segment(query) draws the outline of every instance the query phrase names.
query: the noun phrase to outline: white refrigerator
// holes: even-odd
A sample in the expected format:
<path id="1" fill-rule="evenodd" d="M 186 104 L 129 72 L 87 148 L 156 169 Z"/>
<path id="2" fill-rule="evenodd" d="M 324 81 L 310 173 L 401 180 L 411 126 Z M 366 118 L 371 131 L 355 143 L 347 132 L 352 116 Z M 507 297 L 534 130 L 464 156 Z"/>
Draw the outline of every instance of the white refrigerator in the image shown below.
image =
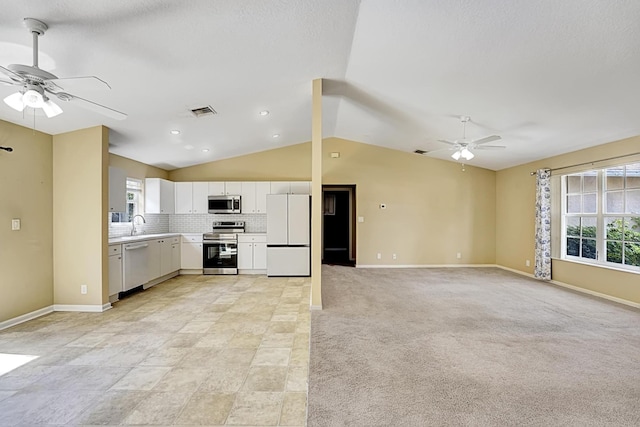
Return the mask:
<path id="1" fill-rule="evenodd" d="M 267 276 L 310 276 L 310 196 L 297 194 L 275 194 L 267 196 Z"/>

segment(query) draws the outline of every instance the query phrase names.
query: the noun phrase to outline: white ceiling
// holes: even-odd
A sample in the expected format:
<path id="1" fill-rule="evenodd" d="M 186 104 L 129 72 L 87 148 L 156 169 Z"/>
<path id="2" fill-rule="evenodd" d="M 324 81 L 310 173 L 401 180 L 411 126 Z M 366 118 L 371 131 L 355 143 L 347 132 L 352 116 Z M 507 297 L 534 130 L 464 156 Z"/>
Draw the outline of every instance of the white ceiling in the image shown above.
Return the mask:
<path id="1" fill-rule="evenodd" d="M 54 134 L 102 124 L 111 128 L 111 152 L 168 170 L 307 141 L 311 138 L 311 80 L 325 78 L 323 136 L 335 136 L 410 152 L 416 149 L 438 150 L 427 155 L 448 160 L 451 153 L 438 139 L 458 139 L 463 135 L 459 115 L 471 115 L 466 137 L 478 138 L 493 134 L 501 134 L 506 150 L 477 152 L 470 164 L 495 170 L 640 134 L 640 0 L 533 0 L 527 1 L 479 0 L 192 0 L 184 3 L 173 0 L 32 0 L 28 1 L 0 0 L 0 65 L 31 64 L 31 36 L 22 25 L 22 19 L 29 16 L 46 22 L 50 28 L 40 40 L 40 67 L 61 77 L 95 75 L 111 84 L 111 91 L 67 91 L 129 114 L 125 121 L 114 120 L 69 104 L 61 104 L 64 114 L 50 119 L 36 114 L 35 129 Z M 0 119 L 33 127 L 33 113 L 20 114 L 0 102 Z M 195 119 L 187 110 L 210 104 L 219 114 Z M 0 85 L 2 99 L 16 90 L 10 86 Z M 170 129 L 180 129 L 180 136 L 170 135 Z M 258 116 L 260 110 L 270 110 L 269 116 Z"/>

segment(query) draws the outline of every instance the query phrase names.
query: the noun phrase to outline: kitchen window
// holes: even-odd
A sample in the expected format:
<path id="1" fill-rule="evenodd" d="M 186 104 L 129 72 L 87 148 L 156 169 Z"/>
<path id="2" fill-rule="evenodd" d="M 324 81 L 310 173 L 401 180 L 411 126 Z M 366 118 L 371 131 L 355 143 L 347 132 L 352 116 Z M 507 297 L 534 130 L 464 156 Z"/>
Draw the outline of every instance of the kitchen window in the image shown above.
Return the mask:
<path id="1" fill-rule="evenodd" d="M 141 201 L 142 199 L 142 180 L 131 178 L 126 178 L 126 212 L 111 213 L 111 223 L 131 223 L 131 219 L 136 215 L 142 213 Z"/>
<path id="2" fill-rule="evenodd" d="M 562 213 L 562 250 L 563 258 L 578 260 L 591 263 L 615 266 L 619 268 L 640 271 L 640 163 L 636 163 L 599 170 L 594 170 L 562 176 L 562 198 L 563 202 Z"/>

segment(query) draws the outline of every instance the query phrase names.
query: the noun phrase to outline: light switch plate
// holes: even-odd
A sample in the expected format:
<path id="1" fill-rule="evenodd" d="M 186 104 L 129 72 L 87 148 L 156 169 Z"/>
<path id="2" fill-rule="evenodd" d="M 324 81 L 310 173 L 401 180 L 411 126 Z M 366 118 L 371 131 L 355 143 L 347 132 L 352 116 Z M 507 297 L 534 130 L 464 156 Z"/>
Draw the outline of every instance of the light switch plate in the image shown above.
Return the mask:
<path id="1" fill-rule="evenodd" d="M 363 223 L 364 221 L 364 217 L 362 216 L 358 216 L 358 221 L 359 223 Z"/>
<path id="2" fill-rule="evenodd" d="M 20 219 L 12 219 L 11 223 L 12 229 L 13 230 L 20 230 L 21 226 L 20 221 Z"/>

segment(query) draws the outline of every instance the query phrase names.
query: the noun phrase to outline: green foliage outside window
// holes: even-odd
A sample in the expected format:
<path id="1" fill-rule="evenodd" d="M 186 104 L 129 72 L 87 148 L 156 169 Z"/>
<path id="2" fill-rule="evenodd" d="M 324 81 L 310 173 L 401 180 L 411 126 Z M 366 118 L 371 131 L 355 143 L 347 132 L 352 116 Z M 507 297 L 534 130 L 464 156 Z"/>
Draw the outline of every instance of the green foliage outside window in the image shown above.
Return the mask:
<path id="1" fill-rule="evenodd" d="M 607 224 L 606 233 L 606 261 L 614 263 L 636 266 L 640 266 L 640 217 L 625 218 L 618 218 Z M 595 240 L 597 231 L 595 226 L 587 226 L 571 225 L 566 227 L 567 243 L 567 255 L 580 256 L 584 258 L 596 259 L 596 247 Z"/>

